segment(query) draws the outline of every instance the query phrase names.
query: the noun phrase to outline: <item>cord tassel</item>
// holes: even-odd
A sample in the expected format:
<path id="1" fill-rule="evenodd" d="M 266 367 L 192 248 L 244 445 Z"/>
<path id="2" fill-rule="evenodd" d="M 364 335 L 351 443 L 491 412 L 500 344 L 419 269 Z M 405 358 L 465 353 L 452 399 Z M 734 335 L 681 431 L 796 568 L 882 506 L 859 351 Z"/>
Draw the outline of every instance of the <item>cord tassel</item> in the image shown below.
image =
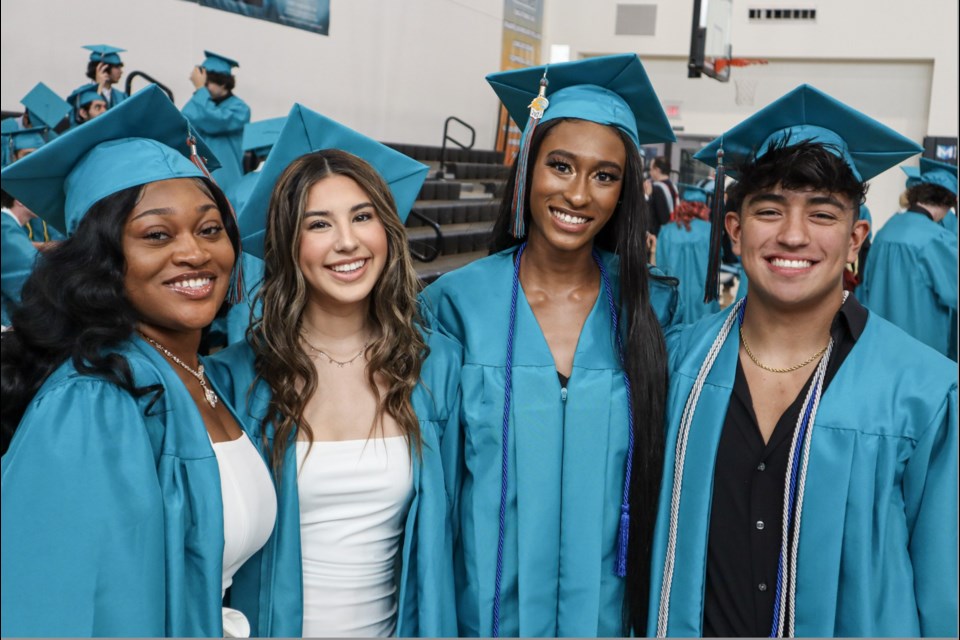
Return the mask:
<path id="1" fill-rule="evenodd" d="M 629 508 L 629 504 L 621 504 L 621 513 L 619 526 L 617 554 L 616 573 L 617 577 L 626 577 L 627 573 L 627 552 L 629 536 L 630 523 Z"/>
<path id="2" fill-rule="evenodd" d="M 197 151 L 196 139 L 192 134 L 192 132 L 188 132 L 187 143 L 190 153 L 190 161 L 200 169 L 204 176 L 214 182 L 216 182 L 207 168 L 203 158 L 200 157 Z"/>
<path id="3" fill-rule="evenodd" d="M 529 159 L 529 149 L 534 131 L 549 104 L 548 100 L 545 95 L 548 84 L 545 70 L 540 82 L 539 92 L 530 105 L 530 114 L 525 128 L 520 140 L 518 153 L 515 161 L 517 165 L 516 184 L 512 204 L 514 215 L 513 225 L 511 231 L 512 235 L 518 239 L 524 238 L 526 234 L 524 216 L 525 193 L 527 180 L 527 170 Z"/>
<path id="4" fill-rule="evenodd" d="M 719 281 L 722 238 L 724 233 L 725 201 L 724 193 L 725 175 L 723 160 L 724 154 L 721 141 L 721 146 L 717 153 L 717 163 L 714 187 L 714 192 L 710 215 L 711 229 L 707 276 L 705 283 L 704 302 L 709 303 L 719 298 Z"/>

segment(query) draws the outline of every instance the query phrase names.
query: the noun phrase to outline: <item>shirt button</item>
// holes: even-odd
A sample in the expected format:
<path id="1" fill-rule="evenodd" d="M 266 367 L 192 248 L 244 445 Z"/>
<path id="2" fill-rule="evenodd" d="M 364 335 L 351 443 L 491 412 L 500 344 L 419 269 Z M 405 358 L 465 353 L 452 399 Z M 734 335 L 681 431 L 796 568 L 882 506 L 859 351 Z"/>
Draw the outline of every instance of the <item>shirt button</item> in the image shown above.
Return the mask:
<path id="1" fill-rule="evenodd" d="M 757 470 L 762 472 L 766 469 L 765 463 L 761 462 L 757 467 Z"/>
<path id="2" fill-rule="evenodd" d="M 767 584 L 765 583 L 759 583 L 757 589 L 761 592 L 766 592 L 767 588 Z"/>
<path id="3" fill-rule="evenodd" d="M 764 522 L 761 520 L 756 521 L 756 526 L 757 530 L 763 530 L 765 526 Z"/>

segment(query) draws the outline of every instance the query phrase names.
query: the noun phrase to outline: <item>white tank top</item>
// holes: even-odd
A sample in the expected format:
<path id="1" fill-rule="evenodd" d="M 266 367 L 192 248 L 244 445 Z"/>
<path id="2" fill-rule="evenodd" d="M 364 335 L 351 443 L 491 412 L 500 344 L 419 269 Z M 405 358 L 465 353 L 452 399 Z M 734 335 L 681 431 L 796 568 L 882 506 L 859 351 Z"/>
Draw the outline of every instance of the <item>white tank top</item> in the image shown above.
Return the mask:
<path id="1" fill-rule="evenodd" d="M 219 466 L 223 507 L 224 545 L 222 576 L 222 593 L 230 587 L 234 575 L 244 563 L 266 543 L 272 533 L 276 519 L 277 509 L 276 492 L 267 466 L 246 434 L 242 434 L 238 439 L 212 444 Z M 224 608 L 223 617 L 225 637 L 247 637 L 250 633 L 249 625 L 241 612 Z"/>
<path id="2" fill-rule="evenodd" d="M 402 436 L 364 440 L 314 442 L 307 456 L 308 442 L 297 442 L 304 598 L 303 637 L 360 637 L 393 636 L 396 624 L 396 595 L 395 562 L 412 495 L 412 467 L 406 439 Z"/>

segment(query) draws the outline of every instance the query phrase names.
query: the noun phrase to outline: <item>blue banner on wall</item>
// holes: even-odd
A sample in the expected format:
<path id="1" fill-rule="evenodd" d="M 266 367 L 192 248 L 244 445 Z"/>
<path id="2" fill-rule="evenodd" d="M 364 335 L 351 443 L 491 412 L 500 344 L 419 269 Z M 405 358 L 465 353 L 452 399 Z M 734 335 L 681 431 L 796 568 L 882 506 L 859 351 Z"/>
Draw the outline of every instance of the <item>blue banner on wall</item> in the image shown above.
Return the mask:
<path id="1" fill-rule="evenodd" d="M 325 35 L 329 34 L 330 8 L 330 0 L 199 0 L 199 5 L 227 11 L 250 17 L 265 20 Z"/>

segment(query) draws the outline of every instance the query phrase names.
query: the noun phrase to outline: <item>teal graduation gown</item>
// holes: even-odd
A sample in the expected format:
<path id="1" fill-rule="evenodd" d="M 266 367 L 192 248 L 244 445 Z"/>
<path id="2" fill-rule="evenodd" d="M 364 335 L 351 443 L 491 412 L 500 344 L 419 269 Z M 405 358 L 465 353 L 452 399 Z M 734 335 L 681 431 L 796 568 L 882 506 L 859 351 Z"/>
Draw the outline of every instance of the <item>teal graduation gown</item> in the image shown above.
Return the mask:
<path id="1" fill-rule="evenodd" d="M 213 177 L 224 191 L 229 192 L 242 175 L 242 137 L 244 126 L 251 121 L 251 112 L 249 106 L 242 100 L 233 94 L 218 103 L 213 100 L 207 88 L 203 87 L 196 91 L 182 109 L 183 114 L 202 137 L 221 164 L 221 168 L 212 172 Z"/>
<path id="2" fill-rule="evenodd" d="M 957 636 L 957 509 L 958 451 L 957 372 L 954 364 L 872 312 L 862 334 L 824 392 L 812 431 L 797 563 L 795 635 L 812 637 Z M 669 607 L 667 636 L 701 637 L 709 524 L 716 453 L 734 383 L 740 341 L 734 327 L 721 350 L 705 383 L 690 431 L 679 510 L 676 562 Z M 702 364 L 729 311 L 723 311 L 668 335 L 671 375 L 668 402 L 667 452 L 653 549 L 649 635 L 655 635 L 668 536 L 671 495 L 678 428 L 687 398 Z"/>
<path id="3" fill-rule="evenodd" d="M 2 636 L 222 636 L 222 563 L 224 539 L 219 467 L 202 419 L 187 389 L 162 355 L 139 338 L 132 338 L 115 351 L 128 360 L 138 387 L 160 386 L 165 391 L 155 400 L 152 392 L 138 398 L 100 378 L 78 373 L 68 361 L 47 379 L 32 401 L 2 462 L 2 591 Z"/>
<path id="4" fill-rule="evenodd" d="M 958 286 L 957 279 L 958 257 L 957 236 L 921 213 L 908 211 L 892 217 L 877 234 L 869 252 L 863 280 L 859 293 L 865 306 L 898 326 L 917 339 L 956 360 L 956 317 L 958 306 Z"/>
<path id="5" fill-rule="evenodd" d="M 25 230 L 12 215 L 4 212 L 0 214 L 0 274 L 0 322 L 4 326 L 10 326 L 10 306 L 20 303 L 22 287 L 31 274 L 39 252 L 31 242 Z"/>
<path id="6" fill-rule="evenodd" d="M 561 390 L 553 357 L 521 288 L 517 301 L 509 443 L 509 479 L 506 511 L 500 625 L 501 636 L 619 636 L 622 632 L 623 580 L 615 575 L 617 540 L 628 443 L 627 393 L 614 339 L 606 292 L 602 288 L 580 336 L 566 393 Z M 459 515 L 454 523 L 459 632 L 463 636 L 491 636 L 497 554 L 506 351 L 514 248 L 477 261 L 439 278 L 422 292 L 422 307 L 437 329 L 452 337 L 463 349 L 463 366 L 459 376 L 464 394 L 456 443 L 444 449 L 444 462 Z M 675 321 L 679 300 L 675 285 L 650 280 L 652 305 L 663 326 Z M 615 300 L 619 298 L 618 257 L 603 252 Z"/>
<path id="7" fill-rule="evenodd" d="M 264 264 L 261 259 L 246 253 L 241 253 L 244 288 L 244 298 L 239 302 L 232 304 L 226 314 L 215 319 L 210 326 L 211 344 L 227 346 L 244 340 L 251 321 L 251 310 L 256 308 L 254 319 L 262 314 L 262 305 L 256 299 L 264 274 Z"/>
<path id="8" fill-rule="evenodd" d="M 958 234 L 958 217 L 955 210 L 950 210 L 940 222 L 941 226 L 951 231 L 954 235 Z"/>
<path id="9" fill-rule="evenodd" d="M 656 249 L 657 267 L 669 275 L 679 279 L 679 294 L 682 300 L 682 310 L 677 323 L 691 323 L 706 315 L 720 311 L 719 300 L 708 303 L 703 301 L 709 255 L 711 226 L 709 222 L 699 219 L 692 219 L 689 231 L 673 222 L 662 227 L 658 237 Z"/>
<path id="10" fill-rule="evenodd" d="M 111 87 L 110 96 L 108 103 L 107 108 L 110 109 L 117 106 L 128 98 L 128 94 L 114 86 L 115 87 Z"/>
<path id="11" fill-rule="evenodd" d="M 448 432 L 455 432 L 460 398 L 459 381 L 455 373 L 460 368 L 459 351 L 443 336 L 435 333 L 424 336 L 431 351 L 422 368 L 420 382 L 414 389 L 412 403 L 420 425 L 422 441 L 422 457 L 412 453 L 414 494 L 404 526 L 398 580 L 396 636 L 448 637 L 457 635 L 452 558 L 452 503 L 447 494 L 440 452 L 449 443 Z M 278 524 L 264 548 L 250 559 L 234 577 L 230 606 L 242 610 L 249 620 L 253 634 L 268 637 L 299 637 L 302 633 L 303 598 L 296 446 L 286 448 L 282 473 L 278 483 Z M 260 425 L 272 395 L 266 383 L 255 376 L 253 351 L 245 340 L 206 359 L 208 374 L 240 408 L 241 425 L 267 460 Z M 266 432 L 267 445 L 272 446 L 273 430 L 271 425 Z"/>

